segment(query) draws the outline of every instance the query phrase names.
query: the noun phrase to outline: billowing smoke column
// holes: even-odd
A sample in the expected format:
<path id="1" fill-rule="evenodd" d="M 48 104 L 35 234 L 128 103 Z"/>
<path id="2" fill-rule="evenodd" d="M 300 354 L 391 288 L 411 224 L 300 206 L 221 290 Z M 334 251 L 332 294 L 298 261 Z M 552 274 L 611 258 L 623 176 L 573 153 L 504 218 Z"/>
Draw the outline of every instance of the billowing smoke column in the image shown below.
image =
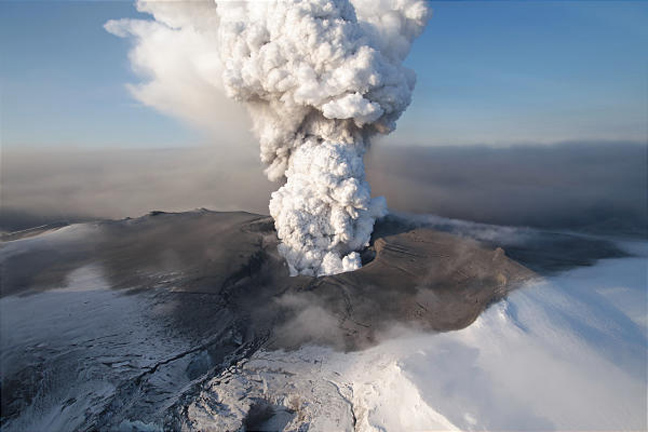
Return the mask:
<path id="1" fill-rule="evenodd" d="M 281 242 L 280 252 L 286 259 L 292 274 L 323 275 L 353 270 L 362 266 L 358 252 L 368 244 L 375 220 L 387 212 L 383 197 L 372 199 L 369 185 L 365 178 L 363 155 L 372 136 L 392 132 L 396 121 L 409 104 L 415 81 L 415 73 L 401 65 L 413 41 L 425 26 L 429 13 L 424 0 L 269 0 L 265 1 L 217 1 L 216 6 L 193 2 L 181 13 L 165 2 L 138 3 L 139 9 L 153 14 L 157 23 L 124 20 L 108 22 L 106 28 L 117 35 L 135 35 L 140 40 L 130 57 L 137 69 L 146 69 L 160 81 L 159 65 L 142 52 L 155 47 L 155 38 L 185 39 L 199 44 L 198 53 L 191 57 L 196 73 L 215 88 L 247 106 L 261 145 L 261 159 L 267 165 L 266 172 L 271 180 L 285 180 L 283 186 L 271 195 L 270 210 Z"/>

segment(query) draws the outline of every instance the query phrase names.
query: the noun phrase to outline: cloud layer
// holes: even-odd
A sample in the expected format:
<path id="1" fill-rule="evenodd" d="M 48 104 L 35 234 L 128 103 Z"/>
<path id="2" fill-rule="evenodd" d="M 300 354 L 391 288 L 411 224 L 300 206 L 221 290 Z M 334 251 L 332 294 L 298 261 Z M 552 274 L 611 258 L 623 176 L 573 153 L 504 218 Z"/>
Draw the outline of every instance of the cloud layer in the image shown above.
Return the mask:
<path id="1" fill-rule="evenodd" d="M 525 225 L 550 228 L 606 229 L 610 232 L 646 232 L 647 208 L 645 190 L 647 174 L 647 149 L 645 144 L 617 142 L 604 143 L 577 143 L 548 146 L 503 148 L 479 147 L 416 148 L 403 146 L 387 148 L 376 145 L 367 153 L 367 173 L 375 191 L 388 199 L 393 210 L 422 213 L 503 225 Z M 14 230 L 59 219 L 84 217 L 107 218 L 135 217 L 153 210 L 180 211 L 201 207 L 217 210 L 242 210 L 267 214 L 267 198 L 274 186 L 264 178 L 254 147 L 250 144 L 235 152 L 223 152 L 217 147 L 168 150 L 113 150 L 97 151 L 68 149 L 36 150 L 4 150 L 2 156 L 2 207 L 0 211 L 0 230 Z"/>

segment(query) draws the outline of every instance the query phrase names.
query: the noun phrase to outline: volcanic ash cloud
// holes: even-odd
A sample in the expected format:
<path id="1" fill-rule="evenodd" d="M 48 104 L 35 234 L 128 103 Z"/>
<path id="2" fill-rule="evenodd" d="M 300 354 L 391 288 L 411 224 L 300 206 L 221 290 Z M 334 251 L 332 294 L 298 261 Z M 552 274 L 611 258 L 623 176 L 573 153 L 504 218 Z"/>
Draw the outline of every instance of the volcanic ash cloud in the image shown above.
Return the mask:
<path id="1" fill-rule="evenodd" d="M 133 35 L 137 41 L 130 58 L 136 68 L 152 79 L 147 85 L 135 89 L 134 94 L 146 103 L 168 111 L 169 103 L 183 106 L 182 92 L 172 92 L 168 86 L 206 85 L 247 106 L 261 146 L 261 157 L 270 180 L 284 180 L 284 185 L 271 195 L 270 208 L 281 243 L 279 252 L 286 258 L 291 274 L 324 275 L 353 270 L 362 266 L 357 252 L 368 244 L 375 220 L 386 213 L 386 203 L 382 197 L 372 199 L 370 187 L 365 178 L 363 156 L 371 136 L 394 131 L 396 121 L 409 104 L 416 75 L 402 65 L 414 39 L 424 29 L 429 13 L 424 0 L 334 0 L 271 0 L 242 2 L 188 2 L 181 5 L 165 2 L 139 2 L 138 9 L 153 14 L 155 22 L 131 20 L 112 21 L 106 24 L 108 31 L 121 36 Z M 164 57 L 184 62 L 177 77 L 170 77 L 164 68 L 169 66 Z M 158 105 L 155 100 L 164 100 L 165 106 Z M 163 94 L 151 97 L 151 91 Z"/>

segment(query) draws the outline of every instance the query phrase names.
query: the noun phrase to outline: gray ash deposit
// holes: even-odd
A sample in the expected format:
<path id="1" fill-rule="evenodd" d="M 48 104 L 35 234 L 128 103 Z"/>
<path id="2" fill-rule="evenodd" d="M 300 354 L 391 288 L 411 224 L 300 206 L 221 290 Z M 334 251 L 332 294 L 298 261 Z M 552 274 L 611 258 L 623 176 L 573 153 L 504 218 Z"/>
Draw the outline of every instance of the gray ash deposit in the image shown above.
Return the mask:
<path id="1" fill-rule="evenodd" d="M 502 248 L 488 248 L 473 240 L 426 228 L 413 228 L 393 217 L 378 221 L 371 247 L 363 252 L 363 267 L 356 271 L 318 278 L 303 276 L 291 277 L 283 258 L 277 252 L 278 240 L 270 217 L 241 212 L 224 213 L 202 210 L 184 213 L 154 212 L 139 218 L 50 227 L 7 235 L 0 253 L 2 268 L 2 430 L 140 430 L 147 424 L 173 428 L 183 422 L 183 407 L 189 406 L 206 384 L 258 351 L 293 350 L 312 343 L 342 351 L 363 350 L 388 337 L 393 328 L 404 327 L 440 332 L 461 329 L 471 324 L 484 309 L 536 274 L 507 257 Z"/>

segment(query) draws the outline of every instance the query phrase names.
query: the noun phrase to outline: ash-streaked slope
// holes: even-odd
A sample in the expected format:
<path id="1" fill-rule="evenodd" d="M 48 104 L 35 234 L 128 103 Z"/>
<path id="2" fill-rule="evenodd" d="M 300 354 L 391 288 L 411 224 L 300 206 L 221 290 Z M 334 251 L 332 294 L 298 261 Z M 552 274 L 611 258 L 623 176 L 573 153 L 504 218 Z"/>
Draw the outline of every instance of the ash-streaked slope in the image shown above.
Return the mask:
<path id="1" fill-rule="evenodd" d="M 317 278 L 302 276 L 290 277 L 287 266 L 277 253 L 278 242 L 271 218 L 248 213 L 220 213 L 201 210 L 187 213 L 154 212 L 142 218 L 74 225 L 45 235 L 7 242 L 2 250 L 3 270 L 2 294 L 31 293 L 64 285 L 69 272 L 87 265 L 99 265 L 112 288 L 140 291 L 161 289 L 169 293 L 218 298 L 222 309 L 234 308 L 240 316 L 266 332 L 280 323 L 285 326 L 313 308 L 330 316 L 335 328 L 319 329 L 324 334 L 333 331 L 340 337 L 324 341 L 353 349 L 364 345 L 380 330 L 396 322 L 416 321 L 418 325 L 431 330 L 451 330 L 467 326 L 489 302 L 501 297 L 517 283 L 532 276 L 531 272 L 507 258 L 501 248 L 494 251 L 481 248 L 476 242 L 425 228 L 415 229 L 387 219 L 379 225 L 382 234 L 364 254 L 365 268 L 351 273 Z M 273 342 L 279 344 L 286 343 L 274 333 Z M 6 237 L 14 240 L 19 235 L 15 234 Z M 306 340 L 314 335 L 304 334 Z"/>
<path id="2" fill-rule="evenodd" d="M 521 425 L 536 403 L 543 404 L 546 416 L 560 420 L 548 400 L 533 396 L 507 409 L 493 410 L 509 398 L 521 399 L 520 389 L 507 393 L 481 375 L 502 374 L 510 358 L 525 363 L 537 354 L 539 371 L 563 348 L 548 335 L 539 345 L 537 335 L 566 333 L 560 341 L 583 340 L 563 354 L 563 378 L 573 371 L 581 382 L 598 373 L 620 352 L 620 372 L 609 375 L 621 384 L 581 387 L 593 394 L 637 394 L 646 379 L 640 374 L 643 333 L 634 330 L 633 321 L 599 301 L 580 301 L 577 315 L 562 325 L 572 311 L 570 299 L 555 300 L 560 288 L 527 288 L 526 303 L 508 300 L 482 314 L 485 308 L 536 274 L 506 257 L 503 250 L 481 247 L 470 235 L 494 244 L 516 245 L 527 265 L 534 266 L 533 244 L 550 245 L 558 256 L 571 243 L 542 241 L 543 233 L 466 223 L 456 236 L 422 227 L 422 222 L 390 217 L 378 222 L 372 247 L 363 253 L 364 266 L 358 271 L 320 278 L 291 276 L 277 249 L 278 240 L 269 217 L 246 213 L 219 213 L 204 210 L 185 213 L 154 212 L 142 218 L 88 223 L 5 235 L 0 254 L 2 269 L 1 327 L 2 430 L 161 430 L 165 429 L 227 430 L 224 424 L 256 430 L 282 430 L 287 425 L 328 431 L 335 420 L 342 431 L 354 424 L 358 430 L 469 427 L 472 422 L 501 429 Z M 594 258 L 629 255 L 600 240 L 568 236 L 576 244 L 590 241 L 591 248 L 579 248 L 584 258 L 569 265 L 592 264 Z M 464 330 L 412 339 L 397 337 L 403 330 Z M 638 304 L 632 291 L 621 296 L 610 290 L 606 297 L 613 305 Z M 595 344 L 591 362 L 574 360 L 583 344 Z M 475 370 L 482 385 L 473 399 L 467 383 Z M 516 364 L 507 386 L 533 370 L 530 362 L 528 370 Z M 591 325 L 611 320 L 618 330 L 608 331 Z M 436 221 L 441 228 L 460 227 L 459 221 Z M 610 397 L 599 404 L 599 411 L 619 414 L 618 403 L 607 411 L 603 407 Z M 635 403 L 627 405 L 633 424 L 638 424 Z M 471 363 L 476 352 L 486 353 L 486 363 Z M 569 396 L 573 382 L 554 388 Z M 514 355 L 517 349 L 532 346 L 527 356 Z M 627 370 L 636 375 L 634 387 L 628 385 Z M 582 299 L 586 288 L 569 294 Z M 578 416 L 593 405 L 585 401 Z M 558 424 L 579 425 L 580 418 Z M 471 406 L 464 419 L 461 406 Z M 502 402 L 492 406 L 484 401 L 492 399 Z M 633 318 L 643 315 L 635 306 Z M 597 319 L 586 321 L 591 310 Z"/>
<path id="3" fill-rule="evenodd" d="M 519 289 L 487 310 L 470 326 L 458 331 L 435 334 L 403 334 L 364 351 L 344 353 L 316 346 L 303 347 L 291 352 L 261 350 L 223 375 L 205 383 L 200 394 L 178 413 L 179 424 L 189 430 L 234 430 L 243 423 L 253 430 L 297 430 L 306 423 L 309 431 L 448 431 L 452 430 L 531 431 L 579 431 L 646 430 L 646 380 L 646 243 L 642 242 L 639 257 L 604 259 L 597 265 L 575 269 Z"/>
<path id="4" fill-rule="evenodd" d="M 143 423 L 162 425 L 166 413 L 171 423 L 178 421 L 174 409 L 189 402 L 202 381 L 212 378 L 259 349 L 297 348 L 309 342 L 344 350 L 354 350 L 374 345 L 398 324 L 430 330 L 451 330 L 467 326 L 489 305 L 533 273 L 505 257 L 504 252 L 484 249 L 473 241 L 426 229 L 403 232 L 400 226 L 388 223 L 365 257 L 366 265 L 356 272 L 319 278 L 302 276 L 292 277 L 277 250 L 278 240 L 269 217 L 245 213 L 195 212 L 172 214 L 156 212 L 142 218 L 80 224 L 8 236 L 0 251 L 2 267 L 2 422 L 4 430 L 47 429 L 109 429 Z"/>

